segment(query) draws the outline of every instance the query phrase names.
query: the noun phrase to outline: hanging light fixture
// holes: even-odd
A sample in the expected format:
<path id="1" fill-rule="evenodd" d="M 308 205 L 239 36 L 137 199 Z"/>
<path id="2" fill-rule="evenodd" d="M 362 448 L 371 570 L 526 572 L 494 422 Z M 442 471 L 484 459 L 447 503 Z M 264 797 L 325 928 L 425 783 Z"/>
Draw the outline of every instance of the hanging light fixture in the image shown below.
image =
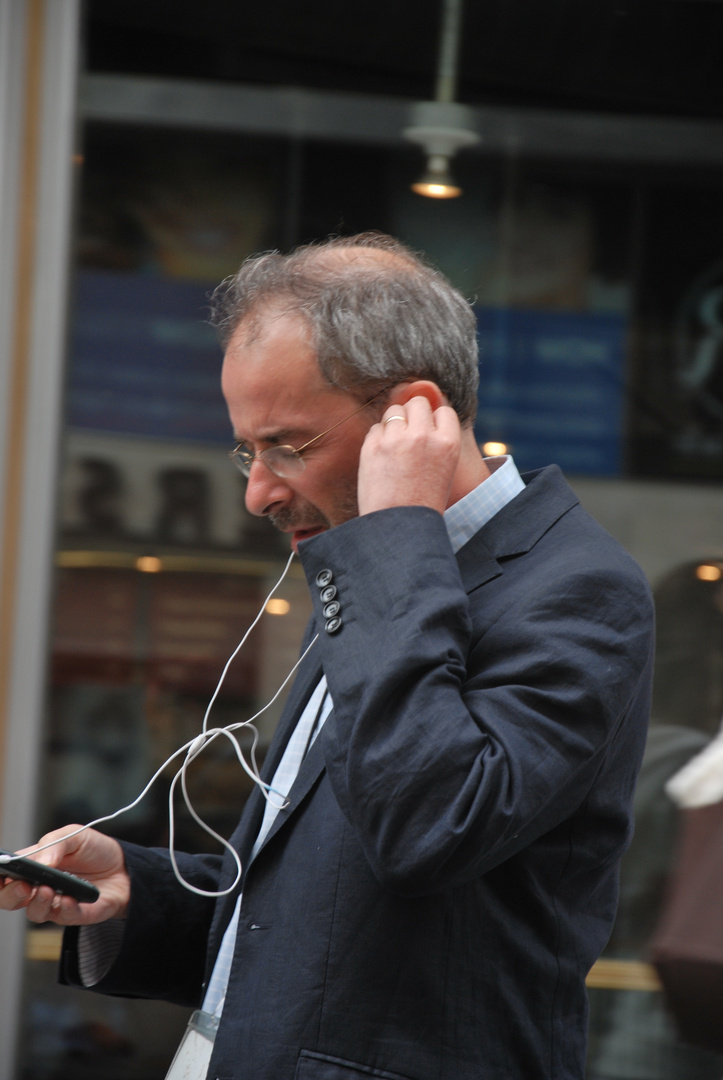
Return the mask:
<path id="1" fill-rule="evenodd" d="M 427 168 L 418 181 L 411 185 L 412 190 L 418 194 L 428 197 L 441 199 L 454 198 L 462 194 L 462 190 L 455 182 L 450 170 L 448 157 L 443 155 L 431 155 L 428 159 Z"/>
<path id="2" fill-rule="evenodd" d="M 461 23 L 462 0 L 443 0 L 442 22 L 434 101 L 419 102 L 412 107 L 412 124 L 402 132 L 404 137 L 421 145 L 427 156 L 426 170 L 421 178 L 412 185 L 412 190 L 421 195 L 436 198 L 454 198 L 463 193 L 451 175 L 450 160 L 461 148 L 479 143 L 479 136 L 473 129 L 473 110 L 454 101 L 457 87 L 457 68 Z"/>

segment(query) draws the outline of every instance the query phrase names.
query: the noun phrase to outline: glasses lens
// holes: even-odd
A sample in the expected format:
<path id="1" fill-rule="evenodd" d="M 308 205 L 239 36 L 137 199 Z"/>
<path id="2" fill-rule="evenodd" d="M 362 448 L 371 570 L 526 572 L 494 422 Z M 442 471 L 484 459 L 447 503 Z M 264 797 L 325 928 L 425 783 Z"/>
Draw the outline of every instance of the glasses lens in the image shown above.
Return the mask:
<path id="1" fill-rule="evenodd" d="M 229 458 L 244 476 L 248 478 L 250 474 L 250 470 L 253 456 L 244 446 L 240 446 L 229 452 Z"/>
<path id="2" fill-rule="evenodd" d="M 304 471 L 305 466 L 303 460 L 291 446 L 279 446 L 270 448 L 260 452 L 258 456 L 275 475 L 284 478 L 294 477 Z"/>

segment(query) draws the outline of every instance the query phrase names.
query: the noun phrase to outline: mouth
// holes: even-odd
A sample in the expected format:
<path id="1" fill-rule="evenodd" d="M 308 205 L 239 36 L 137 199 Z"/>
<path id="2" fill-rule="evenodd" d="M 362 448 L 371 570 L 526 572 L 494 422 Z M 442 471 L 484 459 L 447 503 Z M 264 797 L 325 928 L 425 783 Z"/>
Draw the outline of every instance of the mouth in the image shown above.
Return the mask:
<path id="1" fill-rule="evenodd" d="M 303 541 L 326 531 L 327 526 L 317 526 L 304 529 L 298 529 L 293 532 L 291 538 L 291 545 L 293 550 L 298 554 L 298 544 Z"/>

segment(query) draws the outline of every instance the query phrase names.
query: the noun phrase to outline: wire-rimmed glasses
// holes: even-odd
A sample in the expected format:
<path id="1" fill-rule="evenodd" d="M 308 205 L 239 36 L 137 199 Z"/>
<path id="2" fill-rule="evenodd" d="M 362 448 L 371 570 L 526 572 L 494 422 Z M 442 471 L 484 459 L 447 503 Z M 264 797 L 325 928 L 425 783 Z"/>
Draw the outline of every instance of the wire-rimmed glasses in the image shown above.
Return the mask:
<path id="1" fill-rule="evenodd" d="M 229 454 L 229 458 L 246 478 L 250 477 L 251 467 L 256 460 L 262 461 L 269 470 L 280 478 L 292 478 L 305 470 L 305 462 L 300 455 L 313 444 L 330 432 L 356 415 L 375 401 L 387 391 L 388 387 L 380 391 L 350 414 L 337 422 L 298 448 L 294 448 L 289 445 L 273 446 L 258 452 L 253 452 L 241 441 Z"/>

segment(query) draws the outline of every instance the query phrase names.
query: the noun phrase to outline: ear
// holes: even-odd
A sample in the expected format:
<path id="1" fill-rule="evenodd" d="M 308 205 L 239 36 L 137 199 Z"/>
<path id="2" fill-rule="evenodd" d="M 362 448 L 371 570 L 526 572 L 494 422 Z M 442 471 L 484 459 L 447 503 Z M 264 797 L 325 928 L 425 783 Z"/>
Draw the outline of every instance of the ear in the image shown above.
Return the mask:
<path id="1" fill-rule="evenodd" d="M 428 400 L 433 411 L 448 403 L 446 397 L 434 382 L 422 379 L 409 382 L 400 383 L 394 388 L 389 399 L 389 404 L 405 404 L 414 397 L 422 396 Z"/>

